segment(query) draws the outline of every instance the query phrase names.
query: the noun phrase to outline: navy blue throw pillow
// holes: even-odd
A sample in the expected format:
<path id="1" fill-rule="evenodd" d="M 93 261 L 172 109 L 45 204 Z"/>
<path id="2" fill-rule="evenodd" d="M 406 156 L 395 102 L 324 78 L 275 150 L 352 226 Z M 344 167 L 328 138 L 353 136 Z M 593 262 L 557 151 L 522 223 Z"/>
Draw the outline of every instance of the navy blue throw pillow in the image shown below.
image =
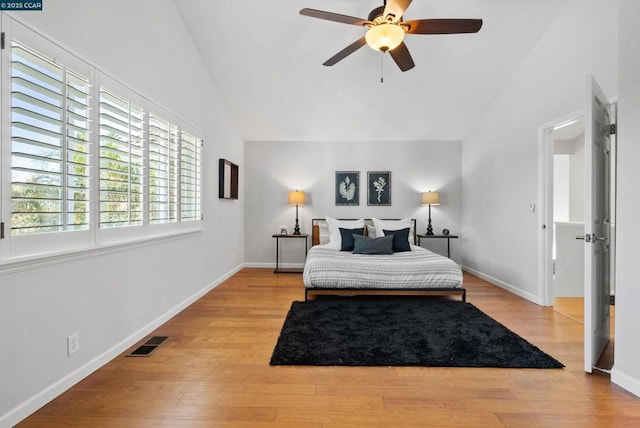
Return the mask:
<path id="1" fill-rule="evenodd" d="M 411 250 L 408 238 L 410 229 L 406 227 L 405 229 L 395 230 L 383 230 L 385 236 L 393 236 L 393 252 L 400 252 L 411 251 Z"/>
<path id="2" fill-rule="evenodd" d="M 354 235 L 364 235 L 364 228 L 349 229 L 345 228 L 339 228 L 341 236 L 341 251 L 353 251 L 354 247 Z"/>
<path id="3" fill-rule="evenodd" d="M 353 235 L 354 239 L 354 247 L 353 254 L 393 254 L 392 245 L 393 247 L 393 236 L 391 235 L 382 237 L 370 238 L 365 236 Z"/>

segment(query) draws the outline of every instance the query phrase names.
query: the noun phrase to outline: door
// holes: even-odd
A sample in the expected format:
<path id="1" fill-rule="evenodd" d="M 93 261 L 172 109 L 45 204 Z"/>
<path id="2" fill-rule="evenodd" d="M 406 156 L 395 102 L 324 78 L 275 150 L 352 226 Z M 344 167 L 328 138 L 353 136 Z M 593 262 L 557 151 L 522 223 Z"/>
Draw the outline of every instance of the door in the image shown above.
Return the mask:
<path id="1" fill-rule="evenodd" d="M 607 344 L 610 337 L 610 202 L 610 156 L 612 132 L 612 108 L 608 100 L 592 76 L 587 76 L 587 104 L 585 122 L 585 244 L 584 343 L 585 371 L 591 373 Z"/>

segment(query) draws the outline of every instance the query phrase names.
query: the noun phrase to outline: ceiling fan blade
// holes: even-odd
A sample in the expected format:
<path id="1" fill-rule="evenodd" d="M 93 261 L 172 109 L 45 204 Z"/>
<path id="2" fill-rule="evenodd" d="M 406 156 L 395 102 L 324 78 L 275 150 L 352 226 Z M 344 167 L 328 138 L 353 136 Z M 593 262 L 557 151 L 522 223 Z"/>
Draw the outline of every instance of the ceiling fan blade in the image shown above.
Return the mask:
<path id="1" fill-rule="evenodd" d="M 483 23 L 482 19 L 423 19 L 423 20 L 404 21 L 401 25 L 409 27 L 406 32 L 409 34 L 445 34 L 468 33 L 475 33 L 479 31 Z"/>
<path id="2" fill-rule="evenodd" d="M 403 72 L 412 69 L 415 65 L 411 55 L 405 43 L 403 42 L 395 48 L 389 52 L 395 62 L 398 66 Z"/>
<path id="3" fill-rule="evenodd" d="M 332 66 L 356 51 L 367 43 L 364 37 L 362 37 L 355 42 L 345 48 L 329 59 L 322 64 L 328 66 Z"/>
<path id="4" fill-rule="evenodd" d="M 387 0 L 383 16 L 386 17 L 389 15 L 393 15 L 394 17 L 393 21 L 398 22 L 409 6 L 413 0 Z"/>
<path id="5" fill-rule="evenodd" d="M 314 9 L 306 8 L 300 9 L 300 14 L 307 16 L 331 21 L 348 24 L 363 26 L 370 22 L 360 18 L 323 11 Z"/>

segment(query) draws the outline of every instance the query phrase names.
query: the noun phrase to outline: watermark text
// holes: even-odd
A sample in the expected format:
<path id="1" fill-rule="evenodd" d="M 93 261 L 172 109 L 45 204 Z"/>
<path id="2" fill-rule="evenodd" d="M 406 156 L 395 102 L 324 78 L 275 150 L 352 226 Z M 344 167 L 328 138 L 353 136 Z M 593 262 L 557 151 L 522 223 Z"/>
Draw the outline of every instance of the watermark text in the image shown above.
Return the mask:
<path id="1" fill-rule="evenodd" d="M 23 10 L 21 11 L 30 10 L 42 11 L 42 1 L 37 2 L 0 2 L 0 11 L 10 11 L 14 10 L 16 11 Z"/>

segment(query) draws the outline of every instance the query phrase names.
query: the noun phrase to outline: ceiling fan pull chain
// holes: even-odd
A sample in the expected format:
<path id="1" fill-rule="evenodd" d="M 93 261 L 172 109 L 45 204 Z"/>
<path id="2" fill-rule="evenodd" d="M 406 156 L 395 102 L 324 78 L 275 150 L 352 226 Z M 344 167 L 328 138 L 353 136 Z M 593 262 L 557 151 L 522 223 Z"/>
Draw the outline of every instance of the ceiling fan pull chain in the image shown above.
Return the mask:
<path id="1" fill-rule="evenodd" d="M 380 82 L 381 84 L 384 83 L 383 72 L 383 59 L 384 53 L 381 53 L 380 56 Z"/>

